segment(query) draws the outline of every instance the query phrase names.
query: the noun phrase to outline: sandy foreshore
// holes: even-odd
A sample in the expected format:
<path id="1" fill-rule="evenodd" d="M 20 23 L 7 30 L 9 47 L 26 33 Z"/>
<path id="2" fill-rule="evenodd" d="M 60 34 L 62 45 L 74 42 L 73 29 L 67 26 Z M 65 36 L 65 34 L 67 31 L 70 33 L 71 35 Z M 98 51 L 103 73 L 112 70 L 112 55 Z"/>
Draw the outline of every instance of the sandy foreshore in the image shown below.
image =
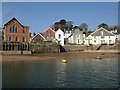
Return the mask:
<path id="1" fill-rule="evenodd" d="M 77 57 L 82 58 L 91 58 L 89 59 L 98 57 L 105 58 L 116 58 L 120 57 L 120 53 L 117 51 L 80 51 L 78 52 L 71 52 L 57 53 L 48 53 L 38 54 L 24 55 L 2 55 L 2 59 L 3 63 L 5 61 L 25 61 L 30 60 L 28 61 L 35 60 L 54 60 L 58 58 L 64 58 L 68 59 L 72 57 L 76 57 L 79 58 Z"/>

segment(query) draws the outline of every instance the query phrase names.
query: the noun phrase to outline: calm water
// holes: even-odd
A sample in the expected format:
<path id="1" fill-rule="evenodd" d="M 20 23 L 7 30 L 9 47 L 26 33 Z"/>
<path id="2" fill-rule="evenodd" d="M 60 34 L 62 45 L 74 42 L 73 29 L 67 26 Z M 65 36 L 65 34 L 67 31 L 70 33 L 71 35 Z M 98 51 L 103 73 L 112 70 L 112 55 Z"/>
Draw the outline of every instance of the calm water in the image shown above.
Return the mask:
<path id="1" fill-rule="evenodd" d="M 112 58 L 107 58 L 99 60 L 95 59 L 83 59 L 77 58 L 73 57 L 75 58 L 69 58 L 69 60 L 67 64 L 61 62 L 61 59 L 63 58 L 58 58 L 55 60 L 36 61 L 20 61 L 8 62 L 4 62 L 2 68 L 3 66 L 3 88 L 44 88 L 52 88 L 56 87 L 63 88 L 114 88 L 118 87 L 118 59 Z"/>

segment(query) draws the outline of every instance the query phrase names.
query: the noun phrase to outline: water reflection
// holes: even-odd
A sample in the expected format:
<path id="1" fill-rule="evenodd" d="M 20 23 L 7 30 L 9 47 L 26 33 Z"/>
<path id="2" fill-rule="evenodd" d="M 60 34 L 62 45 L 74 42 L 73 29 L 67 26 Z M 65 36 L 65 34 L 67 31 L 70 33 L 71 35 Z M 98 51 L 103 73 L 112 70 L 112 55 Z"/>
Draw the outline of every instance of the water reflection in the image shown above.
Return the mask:
<path id="1" fill-rule="evenodd" d="M 93 59 L 89 59 L 71 58 L 67 59 L 69 60 L 68 63 L 62 63 L 62 58 L 58 57 L 56 60 L 30 61 L 8 62 L 4 62 L 2 66 L 3 68 L 3 87 L 8 87 L 8 88 L 12 87 L 16 87 L 18 88 L 22 87 L 35 88 L 47 88 L 45 87 L 52 88 L 56 87 L 63 88 L 114 88 L 118 87 L 118 60 L 114 58 L 108 59 L 109 58 L 105 58 L 100 60 Z"/>
<path id="2" fill-rule="evenodd" d="M 62 63 L 62 60 L 59 60 L 56 64 L 56 85 L 54 86 L 59 87 L 65 87 L 67 84 L 67 75 L 66 77 L 67 73 L 66 70 L 67 64 L 66 63 Z"/>
<path id="3" fill-rule="evenodd" d="M 20 88 L 20 86 L 24 86 L 25 83 L 28 75 L 28 73 L 30 69 L 29 68 L 29 64 L 28 64 L 23 61 L 19 62 L 15 62 L 3 63 L 2 67 L 3 65 L 2 69 L 3 69 L 2 73 L 3 77 L 2 75 L 3 78 L 3 88 L 5 84 L 8 88 L 13 87 Z M 8 80 L 4 80 L 5 78 Z"/>

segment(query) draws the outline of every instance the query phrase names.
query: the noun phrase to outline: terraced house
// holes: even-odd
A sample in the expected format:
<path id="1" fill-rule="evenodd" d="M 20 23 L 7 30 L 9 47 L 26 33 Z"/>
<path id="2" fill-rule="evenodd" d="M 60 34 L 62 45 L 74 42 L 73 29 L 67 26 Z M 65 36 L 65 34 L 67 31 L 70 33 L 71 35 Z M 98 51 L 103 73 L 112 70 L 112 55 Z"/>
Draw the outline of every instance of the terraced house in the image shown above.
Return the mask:
<path id="1" fill-rule="evenodd" d="M 90 34 L 87 38 L 86 36 L 85 43 L 83 44 L 88 45 L 95 45 L 108 44 L 115 44 L 116 38 L 114 34 L 107 30 L 103 28 L 99 28 L 99 29 Z"/>

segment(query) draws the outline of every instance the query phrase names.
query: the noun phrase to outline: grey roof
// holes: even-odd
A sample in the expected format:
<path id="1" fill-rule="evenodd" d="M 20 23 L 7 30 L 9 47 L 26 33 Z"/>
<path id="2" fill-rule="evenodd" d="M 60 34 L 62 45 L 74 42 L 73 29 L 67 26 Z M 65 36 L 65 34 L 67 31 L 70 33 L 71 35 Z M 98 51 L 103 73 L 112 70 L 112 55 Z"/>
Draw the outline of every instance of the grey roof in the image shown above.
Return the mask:
<path id="1" fill-rule="evenodd" d="M 115 35 L 103 28 L 101 28 L 99 29 L 98 30 L 93 32 L 91 36 L 101 36 L 103 34 L 103 36 L 113 36 Z M 103 33 L 101 33 L 102 31 Z"/>

